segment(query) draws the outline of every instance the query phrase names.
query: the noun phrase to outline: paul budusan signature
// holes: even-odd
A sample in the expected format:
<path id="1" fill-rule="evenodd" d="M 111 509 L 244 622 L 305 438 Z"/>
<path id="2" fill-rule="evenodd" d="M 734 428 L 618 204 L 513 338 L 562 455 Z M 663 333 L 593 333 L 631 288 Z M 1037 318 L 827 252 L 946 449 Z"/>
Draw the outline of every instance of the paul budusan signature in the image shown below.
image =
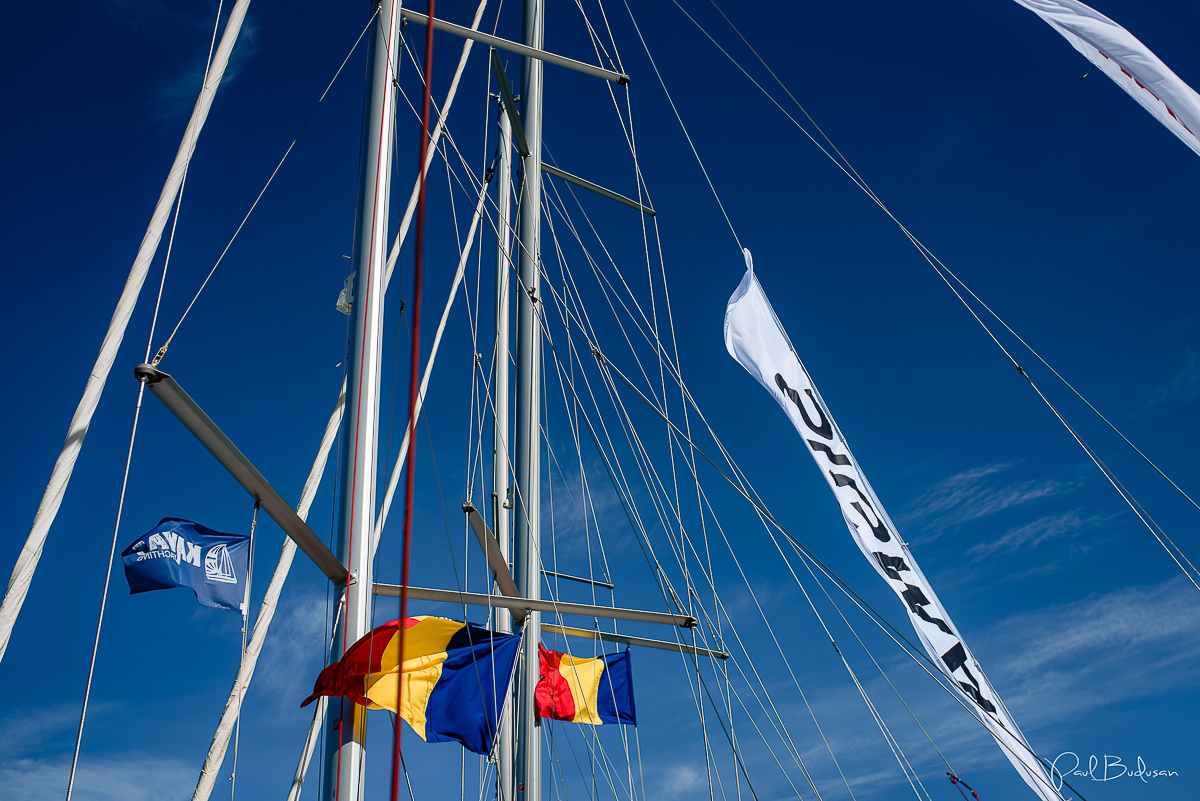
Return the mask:
<path id="1" fill-rule="evenodd" d="M 1177 771 L 1166 769 L 1153 769 L 1147 766 L 1142 756 L 1137 756 L 1136 761 L 1127 763 L 1118 754 L 1088 755 L 1085 768 L 1083 759 L 1073 752 L 1068 751 L 1060 754 L 1051 764 L 1051 775 L 1061 791 L 1063 778 L 1067 780 L 1085 778 L 1099 782 L 1104 782 L 1120 779 L 1139 779 L 1146 784 L 1152 779 L 1175 777 L 1179 775 Z"/>

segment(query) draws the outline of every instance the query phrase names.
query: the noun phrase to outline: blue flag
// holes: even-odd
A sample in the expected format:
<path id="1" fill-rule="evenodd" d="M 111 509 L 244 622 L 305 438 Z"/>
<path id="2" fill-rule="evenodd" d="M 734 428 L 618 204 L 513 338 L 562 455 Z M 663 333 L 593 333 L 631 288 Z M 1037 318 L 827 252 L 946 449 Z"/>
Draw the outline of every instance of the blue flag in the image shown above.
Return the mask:
<path id="1" fill-rule="evenodd" d="M 242 612 L 246 598 L 246 582 L 250 553 L 249 536 L 217 532 L 191 521 L 165 517 L 159 524 L 122 552 L 122 559 L 131 594 L 165 588 L 188 587 L 192 589 L 198 603 L 204 606 Z"/>

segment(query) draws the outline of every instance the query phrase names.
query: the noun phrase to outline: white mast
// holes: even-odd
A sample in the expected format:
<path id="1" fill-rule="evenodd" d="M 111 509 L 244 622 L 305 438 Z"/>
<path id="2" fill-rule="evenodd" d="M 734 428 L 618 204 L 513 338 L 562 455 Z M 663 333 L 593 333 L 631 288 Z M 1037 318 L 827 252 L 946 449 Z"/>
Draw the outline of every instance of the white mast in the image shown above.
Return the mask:
<path id="1" fill-rule="evenodd" d="M 0 660 L 4 658 L 14 626 L 23 606 L 50 530 L 59 511 L 80 452 L 149 270 L 189 163 L 223 77 L 251 0 L 238 0 L 231 11 L 219 43 L 214 53 L 197 100 L 122 291 L 76 410 L 33 521 L 26 541 L 16 561 L 0 609 Z"/>
<path id="2" fill-rule="evenodd" d="M 513 573 L 522 597 L 540 599 L 540 455 L 541 335 L 539 322 L 540 274 L 542 63 L 538 58 L 523 57 L 521 90 L 522 124 L 530 153 L 522 161 L 523 188 L 520 217 L 519 287 L 517 293 L 517 356 L 518 384 L 516 396 L 515 466 L 517 490 L 515 502 Z M 541 801 L 541 730 L 534 703 L 534 693 L 539 674 L 540 612 L 531 610 L 526 619 L 522 661 L 514 683 L 515 773 L 515 801 Z M 544 0 L 524 0 L 523 43 L 539 51 L 543 50 Z"/>
<path id="3" fill-rule="evenodd" d="M 511 160 L 512 136 L 510 120 L 502 99 L 498 103 L 499 143 L 499 157 L 496 169 L 497 181 L 497 253 L 495 277 L 495 336 L 493 394 L 494 402 L 493 483 L 492 499 L 494 532 L 506 559 L 511 561 L 508 509 L 509 473 L 509 324 L 509 293 L 511 265 Z M 508 708 L 501 717 L 498 739 L 498 781 L 500 801 L 512 801 L 513 777 L 512 708 L 506 696 L 505 704 Z M 511 612 L 504 609 L 497 609 L 497 628 L 501 631 L 512 632 Z"/>
<path id="4" fill-rule="evenodd" d="M 366 634 L 371 625 L 372 553 L 371 542 L 375 514 L 380 372 L 383 314 L 383 275 L 386 263 L 389 186 L 395 106 L 393 78 L 399 31 L 398 0 L 378 0 L 370 47 L 367 102 L 365 106 L 357 213 L 358 228 L 354 254 L 355 277 L 347 360 L 349 366 L 342 443 L 337 550 L 350 575 L 344 594 L 345 609 L 333 634 L 333 657 L 340 658 L 346 647 Z M 363 797 L 366 709 L 347 698 L 332 699 L 327 724 L 324 793 L 326 801 L 359 801 Z"/>

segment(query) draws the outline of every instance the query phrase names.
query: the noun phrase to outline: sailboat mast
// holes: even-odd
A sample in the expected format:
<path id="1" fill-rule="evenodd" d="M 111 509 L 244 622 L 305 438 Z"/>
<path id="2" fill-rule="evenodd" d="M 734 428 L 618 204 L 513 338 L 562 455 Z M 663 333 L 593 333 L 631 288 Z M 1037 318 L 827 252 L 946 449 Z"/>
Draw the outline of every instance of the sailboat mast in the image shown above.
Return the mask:
<path id="1" fill-rule="evenodd" d="M 340 658 L 346 647 L 366 634 L 371 624 L 371 592 L 373 579 L 371 543 L 376 505 L 376 479 L 382 339 L 384 312 L 383 274 L 386 264 L 389 187 L 396 94 L 392 79 L 399 34 L 399 10 L 397 0 L 376 0 L 377 11 L 370 40 L 368 88 L 364 117 L 357 210 L 351 328 L 347 346 L 348 368 L 340 476 L 337 551 L 349 571 L 340 623 L 335 619 L 333 635 L 333 658 Z M 331 700 L 327 722 L 324 797 L 327 801 L 361 801 L 364 785 L 366 709 L 345 697 Z"/>
<path id="2" fill-rule="evenodd" d="M 517 372 L 515 450 L 516 494 L 514 516 L 514 576 L 522 597 L 540 599 L 540 461 L 541 335 L 539 322 L 540 276 L 542 61 L 526 56 L 523 60 L 520 96 L 521 118 L 530 153 L 523 159 L 517 309 Z M 541 729 L 533 698 L 539 673 L 540 612 L 531 610 L 526 618 L 522 656 L 514 684 L 515 771 L 516 801 L 541 801 Z M 524 0 L 523 41 L 527 46 L 543 50 L 544 0 Z"/>
<path id="3" fill-rule="evenodd" d="M 492 495 L 494 531 L 505 558 L 511 561 L 510 531 L 507 502 L 509 486 L 509 352 L 511 248 L 511 193 L 512 189 L 511 162 L 512 137 L 510 120 L 501 99 L 499 103 L 499 157 L 497 167 L 497 250 L 495 278 L 495 336 L 493 390 L 494 406 L 493 469 L 493 490 Z M 505 698 L 507 708 L 500 720 L 498 764 L 499 801 L 512 801 L 513 756 L 511 703 Z M 512 632 L 512 614 L 505 609 L 497 609 L 497 628 L 501 631 Z"/>

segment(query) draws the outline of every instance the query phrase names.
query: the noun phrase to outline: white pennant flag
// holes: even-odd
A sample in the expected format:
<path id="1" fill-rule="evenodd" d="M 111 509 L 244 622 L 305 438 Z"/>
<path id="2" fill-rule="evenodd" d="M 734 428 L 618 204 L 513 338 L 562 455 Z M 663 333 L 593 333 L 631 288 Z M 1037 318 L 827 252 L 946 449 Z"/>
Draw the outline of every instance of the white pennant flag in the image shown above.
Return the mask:
<path id="1" fill-rule="evenodd" d="M 1057 801 L 1061 798 L 950 619 L 863 474 L 786 335 L 753 272 L 749 250 L 745 250 L 747 273 L 728 302 L 723 333 L 728 352 L 774 397 L 791 420 L 837 498 L 851 535 L 869 561 L 905 604 L 916 633 L 929 656 L 989 730 L 1021 776 L 1043 801 Z"/>
<path id="2" fill-rule="evenodd" d="M 1139 40 L 1127 30 L 1099 12 L 1076 0 L 1014 0 L 1036 14 L 1069 41 L 1076 49 L 1120 86 L 1195 152 L 1200 155 L 1200 96 Z"/>

